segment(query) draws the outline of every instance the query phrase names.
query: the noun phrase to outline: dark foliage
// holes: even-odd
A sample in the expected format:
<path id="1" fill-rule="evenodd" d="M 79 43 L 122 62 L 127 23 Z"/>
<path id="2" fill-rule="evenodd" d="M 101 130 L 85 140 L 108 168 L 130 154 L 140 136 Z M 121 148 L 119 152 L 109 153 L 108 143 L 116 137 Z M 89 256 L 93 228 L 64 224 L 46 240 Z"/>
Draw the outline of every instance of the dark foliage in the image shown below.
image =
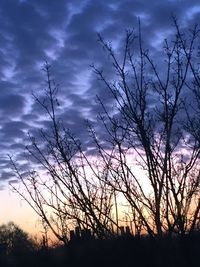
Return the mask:
<path id="1" fill-rule="evenodd" d="M 185 266 L 183 267 L 198 266 L 198 252 L 200 248 L 200 234 L 196 234 L 192 236 L 186 236 L 183 238 L 177 237 L 171 238 L 165 237 L 161 239 L 145 237 L 135 238 L 137 237 L 119 237 L 115 239 L 105 240 L 91 240 L 88 242 L 83 241 L 79 243 L 72 244 L 69 246 L 70 250 L 70 266 L 135 266 L 170 267 Z"/>
<path id="2" fill-rule="evenodd" d="M 107 266 L 111 267 L 114 266 L 130 266 L 169 267 L 175 267 L 179 266 L 186 267 L 194 267 L 198 266 L 198 253 L 200 249 L 200 233 L 198 232 L 191 236 L 187 235 L 183 238 L 179 237 L 164 237 L 161 239 L 155 238 L 151 238 L 147 236 L 141 237 L 126 236 L 109 239 L 97 239 L 93 238 L 87 239 L 78 239 L 71 241 L 68 245 L 55 247 L 56 248 L 47 248 L 43 247 L 39 249 L 32 250 L 28 252 L 24 253 L 24 249 L 16 256 L 14 261 L 10 261 L 10 255 L 6 254 L 1 254 L 1 266 L 9 267 L 13 266 L 18 267 L 27 266 L 44 267 L 46 266 L 51 267 L 56 266 L 61 267 L 68 266 L 72 267 Z"/>
<path id="3" fill-rule="evenodd" d="M 35 249 L 34 242 L 29 238 L 27 233 L 25 232 L 12 222 L 0 226 L 0 266 L 7 266 L 11 267 L 20 266 L 27 266 L 28 263 L 30 267 L 33 266 L 30 260 L 35 252 Z"/>

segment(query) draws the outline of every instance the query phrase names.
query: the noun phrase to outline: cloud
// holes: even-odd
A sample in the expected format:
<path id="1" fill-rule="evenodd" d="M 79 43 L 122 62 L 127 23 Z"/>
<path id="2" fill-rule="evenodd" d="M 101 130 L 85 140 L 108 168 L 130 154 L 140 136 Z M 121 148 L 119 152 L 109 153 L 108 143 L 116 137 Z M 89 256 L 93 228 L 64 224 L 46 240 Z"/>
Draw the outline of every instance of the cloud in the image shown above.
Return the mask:
<path id="1" fill-rule="evenodd" d="M 0 115 L 2 118 L 2 119 L 9 116 L 13 118 L 14 117 L 22 116 L 21 115 L 25 106 L 25 100 L 24 96 L 23 96 L 19 94 L 10 94 L 8 95 L 1 95 L 0 100 Z"/>
<path id="2" fill-rule="evenodd" d="M 14 173 L 10 172 L 3 171 L 2 173 L 1 171 L 0 180 L 1 181 L 6 181 L 10 179 L 11 178 L 13 178 L 13 174 Z"/>
<path id="3" fill-rule="evenodd" d="M 57 1 L 41 0 L 0 0 L 0 7 L 0 104 L 0 145 L 2 158 L 0 158 L 1 170 L 3 180 L 9 179 L 9 173 L 6 169 L 8 161 L 4 157 L 9 151 L 22 161 L 23 155 L 23 145 L 28 142 L 27 131 L 39 138 L 38 130 L 42 128 L 49 129 L 49 120 L 44 116 L 44 112 L 33 101 L 32 93 L 39 94 L 45 86 L 45 73 L 41 70 L 46 59 L 52 66 L 52 73 L 54 81 L 59 83 L 59 114 L 66 126 L 79 136 L 85 145 L 93 150 L 93 146 L 85 129 L 85 119 L 89 119 L 98 128 L 100 137 L 105 139 L 105 134 L 96 117 L 102 109 L 96 101 L 97 95 L 101 98 L 108 109 L 113 110 L 113 98 L 104 85 L 98 81 L 90 67 L 93 63 L 104 70 L 106 77 L 112 81 L 116 79 L 113 75 L 112 65 L 109 58 L 105 53 L 98 41 L 97 33 L 99 32 L 106 40 L 110 40 L 115 48 L 122 52 L 123 43 L 126 29 L 137 29 L 139 16 L 141 20 L 142 34 L 144 38 L 143 43 L 145 48 L 150 48 L 153 55 L 159 53 L 158 44 L 162 49 L 162 39 L 170 36 L 172 32 L 172 26 L 171 15 L 176 15 L 182 27 L 186 27 L 199 21 L 200 10 L 198 1 L 171 0 L 165 1 L 156 0 L 151 2 L 144 0 L 137 1 L 125 0 L 110 0 L 106 1 L 96 0 L 61 0 Z M 116 55 L 120 57 L 120 52 Z"/>

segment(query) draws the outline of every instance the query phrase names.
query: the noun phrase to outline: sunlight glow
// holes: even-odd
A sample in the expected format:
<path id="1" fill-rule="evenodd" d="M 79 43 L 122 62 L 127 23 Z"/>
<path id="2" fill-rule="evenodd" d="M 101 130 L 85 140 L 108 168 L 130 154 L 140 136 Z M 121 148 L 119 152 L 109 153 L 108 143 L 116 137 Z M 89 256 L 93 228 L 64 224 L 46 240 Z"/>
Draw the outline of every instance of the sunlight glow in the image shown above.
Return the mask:
<path id="1" fill-rule="evenodd" d="M 3 203 L 7 203 L 5 204 L 1 204 L 0 207 L 0 224 L 4 224 L 10 221 L 14 222 L 18 225 L 24 230 L 32 235 L 37 235 L 41 233 L 42 229 L 40 224 L 38 218 L 34 212 L 28 205 L 24 200 L 20 199 L 20 197 L 12 192 L 10 188 L 6 190 L 2 190 L 0 194 L 0 202 Z"/>

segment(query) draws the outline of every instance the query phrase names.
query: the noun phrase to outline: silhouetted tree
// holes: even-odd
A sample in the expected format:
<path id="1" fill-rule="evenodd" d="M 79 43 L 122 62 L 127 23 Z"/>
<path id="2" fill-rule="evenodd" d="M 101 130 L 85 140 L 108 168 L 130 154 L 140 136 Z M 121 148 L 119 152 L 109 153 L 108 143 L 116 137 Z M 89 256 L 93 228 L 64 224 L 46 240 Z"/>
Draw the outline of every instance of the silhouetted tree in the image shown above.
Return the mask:
<path id="1" fill-rule="evenodd" d="M 44 99 L 35 95 L 35 99 L 45 111 L 51 123 L 50 131 L 41 130 L 42 144 L 30 135 L 31 145 L 27 147 L 28 153 L 44 169 L 43 175 L 36 171 L 31 171 L 25 176 L 13 160 L 12 161 L 16 173 L 25 189 L 26 193 L 15 186 L 14 189 L 25 199 L 51 230 L 57 238 L 65 243 L 69 240 L 69 230 L 76 226 L 85 229 L 91 229 L 96 237 L 109 237 L 120 231 L 119 216 L 119 204 L 118 195 L 123 195 L 126 201 L 128 220 L 132 227 L 132 231 L 138 234 L 147 233 L 151 236 L 167 234 L 179 234 L 183 235 L 187 232 L 193 232 L 199 222 L 200 200 L 200 181 L 199 156 L 200 152 L 199 125 L 199 70 L 198 66 L 199 62 L 198 48 L 199 32 L 197 26 L 184 35 L 174 18 L 175 31 L 173 41 L 164 40 L 163 58 L 153 60 L 149 51 L 143 47 L 140 25 L 137 38 L 133 31 L 127 31 L 124 47 L 118 59 L 113 47 L 99 35 L 100 42 L 110 57 L 113 69 L 113 76 L 117 77 L 117 81 L 113 82 L 106 78 L 103 71 L 93 66 L 94 71 L 111 94 L 115 103 L 110 113 L 103 101 L 99 99 L 103 112 L 100 116 L 101 122 L 104 126 L 108 137 L 108 144 L 99 140 L 98 135 L 93 127 L 89 125 L 89 132 L 96 146 L 96 162 L 87 156 L 81 143 L 64 125 L 57 114 L 57 89 L 50 77 L 50 66 L 46 63 L 45 68 L 47 76 L 47 86 Z M 139 173 L 134 168 L 137 164 L 143 171 Z M 188 96 L 192 99 L 190 104 Z"/>
<path id="2" fill-rule="evenodd" d="M 100 176 L 105 178 L 108 174 L 107 169 L 94 162 L 90 162 L 85 153 L 80 142 L 69 130 L 65 128 L 61 120 L 56 116 L 57 98 L 57 88 L 51 79 L 50 74 L 50 66 L 46 63 L 44 69 L 47 76 L 47 86 L 44 99 L 41 99 L 35 96 L 36 101 L 45 111 L 51 123 L 51 127 L 50 132 L 41 130 L 42 146 L 34 137 L 30 136 L 31 145 L 26 147 L 30 156 L 46 171 L 41 174 L 34 170 L 25 175 L 21 173 L 15 162 L 11 159 L 15 171 L 25 189 L 26 193 L 15 186 L 12 186 L 14 190 L 20 194 L 30 205 L 41 218 L 43 225 L 51 230 L 57 238 L 65 243 L 68 243 L 69 234 L 70 230 L 78 226 L 81 229 L 91 229 L 94 235 L 100 237 L 110 236 L 114 234 L 117 223 L 113 217 L 114 190 L 107 184 L 106 180 L 99 179 Z"/>
<path id="3" fill-rule="evenodd" d="M 101 116 L 110 139 L 112 145 L 110 157 L 113 163 L 109 165 L 109 184 L 117 191 L 124 195 L 132 210 L 133 221 L 137 230 L 140 221 L 140 231 L 145 230 L 151 235 L 162 236 L 163 233 L 178 233 L 183 235 L 187 232 L 193 231 L 199 220 L 200 212 L 200 195 L 199 156 L 200 152 L 199 135 L 195 136 L 199 128 L 199 122 L 194 114 L 195 105 L 199 112 L 199 59 L 198 50 L 199 30 L 196 25 L 191 31 L 183 34 L 174 17 L 175 32 L 174 38 L 171 42 L 164 40 L 164 47 L 163 60 L 153 60 L 149 51 L 143 48 L 141 32 L 139 25 L 138 49 L 134 48 L 136 37 L 132 31 L 127 32 L 124 48 L 120 59 L 118 59 L 111 45 L 99 35 L 99 39 L 105 50 L 109 55 L 117 78 L 117 82 L 110 82 L 105 76 L 103 71 L 93 67 L 95 72 L 111 93 L 116 102 L 115 115 L 110 114 L 101 100 L 100 101 L 105 114 Z M 142 178 L 134 170 L 134 164 L 140 166 L 144 173 Z M 99 143 L 98 148 L 104 153 L 104 149 Z M 191 99 L 191 103 L 187 100 L 189 95 Z M 145 190 L 145 184 L 149 188 Z"/>
<path id="4" fill-rule="evenodd" d="M 7 223 L 9 224 L 4 224 L 0 226 L 0 243 L 2 243 L 6 244 L 7 252 L 8 255 L 14 251 L 21 250 L 31 250 L 34 248 L 34 244 L 32 240 L 31 240 L 26 232 L 25 232 L 14 223 L 12 222 Z"/>
<path id="5" fill-rule="evenodd" d="M 34 253 L 35 246 L 33 240 L 28 236 L 29 235 L 12 222 L 7 223 L 9 224 L 4 224 L 0 226 L 0 243 L 1 247 L 0 249 L 4 249 L 3 253 L 1 253 L 0 258 L 0 262 L 5 266 L 24 266 L 23 264 L 27 263 L 29 261 L 29 257 L 31 258 L 33 251 Z"/>

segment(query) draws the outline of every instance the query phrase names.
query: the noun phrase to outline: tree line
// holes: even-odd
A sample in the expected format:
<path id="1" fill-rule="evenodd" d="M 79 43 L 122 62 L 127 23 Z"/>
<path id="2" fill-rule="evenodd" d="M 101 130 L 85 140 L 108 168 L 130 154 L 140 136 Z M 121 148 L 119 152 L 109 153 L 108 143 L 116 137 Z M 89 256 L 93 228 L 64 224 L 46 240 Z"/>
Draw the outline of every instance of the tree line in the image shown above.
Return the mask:
<path id="1" fill-rule="evenodd" d="M 134 237 L 129 235 L 107 239 L 100 239 L 90 236 L 90 238 L 83 236 L 80 238 L 71 240 L 67 245 L 56 244 L 49 246 L 42 240 L 39 242 L 31 237 L 18 226 L 12 222 L 0 226 L 0 264 L 4 267 L 23 267 L 27 266 L 34 267 L 57 266 L 59 267 L 70 266 L 74 267 L 79 266 L 130 266 L 147 266 L 153 267 L 168 266 L 175 267 L 180 265 L 183 266 L 198 266 L 199 258 L 198 259 L 199 246 L 199 233 L 196 233 L 191 236 L 186 236 L 183 238 L 176 237 L 170 238 L 155 239 L 147 237 Z"/>

